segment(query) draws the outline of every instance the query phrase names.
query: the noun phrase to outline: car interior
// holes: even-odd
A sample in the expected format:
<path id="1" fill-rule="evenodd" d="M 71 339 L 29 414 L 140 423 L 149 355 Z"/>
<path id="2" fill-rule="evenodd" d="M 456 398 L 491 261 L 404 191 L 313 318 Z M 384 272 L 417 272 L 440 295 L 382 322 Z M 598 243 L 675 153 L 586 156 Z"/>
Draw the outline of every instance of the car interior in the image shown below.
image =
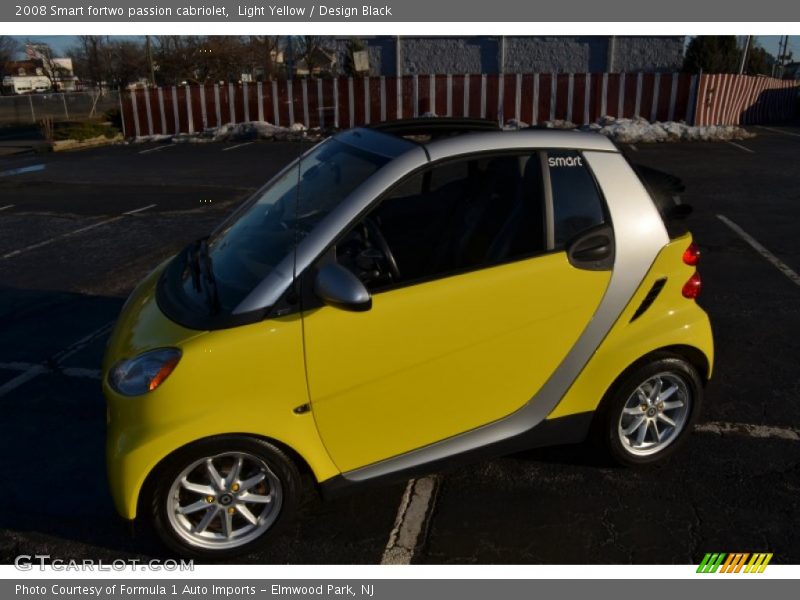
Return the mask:
<path id="1" fill-rule="evenodd" d="M 542 173 L 538 154 L 479 157 L 449 162 L 412 176 L 382 200 L 376 208 L 337 245 L 337 257 L 340 263 L 349 268 L 372 290 L 403 284 L 508 261 L 545 251 L 545 230 Z M 391 257 L 386 257 L 381 246 L 388 246 Z"/>

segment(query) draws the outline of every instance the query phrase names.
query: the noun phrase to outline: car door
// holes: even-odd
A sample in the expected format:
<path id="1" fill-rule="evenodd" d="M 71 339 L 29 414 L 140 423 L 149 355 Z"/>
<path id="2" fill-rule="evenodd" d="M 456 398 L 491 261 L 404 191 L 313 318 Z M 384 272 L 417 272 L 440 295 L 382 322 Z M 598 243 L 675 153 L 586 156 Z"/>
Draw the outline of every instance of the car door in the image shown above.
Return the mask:
<path id="1" fill-rule="evenodd" d="M 307 375 L 312 408 L 321 438 L 338 468 L 345 472 L 402 454 L 505 417 L 527 403 L 564 358 L 593 315 L 609 282 L 611 271 L 569 256 L 566 238 L 603 225 L 602 202 L 589 172 L 575 161 L 555 161 L 551 166 L 545 153 L 530 152 L 495 156 L 471 156 L 434 166 L 407 179 L 336 244 L 336 260 L 356 273 L 373 293 L 371 309 L 360 313 L 324 305 L 306 306 L 303 314 Z M 563 170 L 584 169 L 582 183 L 597 206 L 588 212 L 577 202 L 559 218 L 550 189 Z M 377 236 L 389 247 L 400 273 L 393 274 L 375 251 Z"/>

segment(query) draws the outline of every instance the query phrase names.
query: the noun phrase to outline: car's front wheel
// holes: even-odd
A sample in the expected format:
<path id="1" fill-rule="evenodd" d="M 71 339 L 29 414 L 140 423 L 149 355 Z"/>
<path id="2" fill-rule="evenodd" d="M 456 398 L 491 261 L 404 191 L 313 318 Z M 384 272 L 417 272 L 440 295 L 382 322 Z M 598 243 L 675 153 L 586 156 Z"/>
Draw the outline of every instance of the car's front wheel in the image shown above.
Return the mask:
<path id="1" fill-rule="evenodd" d="M 288 520 L 294 511 L 300 487 L 298 471 L 291 459 L 279 448 L 263 440 L 237 436 L 221 436 L 199 441 L 179 451 L 168 459 L 158 472 L 153 486 L 151 512 L 156 532 L 169 547 L 181 555 L 205 559 L 224 559 L 257 550 L 278 526 Z"/>
<path id="2" fill-rule="evenodd" d="M 635 368 L 622 379 L 611 392 L 603 408 L 598 425 L 605 447 L 614 461 L 627 466 L 650 464 L 665 458 L 677 450 L 686 440 L 699 414 L 703 397 L 702 381 L 695 367 L 682 358 L 670 355 L 661 355 Z"/>

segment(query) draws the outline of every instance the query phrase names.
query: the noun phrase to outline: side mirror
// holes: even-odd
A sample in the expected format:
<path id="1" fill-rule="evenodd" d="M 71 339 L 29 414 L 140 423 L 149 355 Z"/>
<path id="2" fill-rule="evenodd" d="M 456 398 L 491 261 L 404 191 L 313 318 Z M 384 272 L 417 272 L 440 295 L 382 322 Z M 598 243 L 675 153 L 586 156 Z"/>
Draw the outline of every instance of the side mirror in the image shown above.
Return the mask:
<path id="1" fill-rule="evenodd" d="M 324 265 L 318 272 L 314 282 L 314 293 L 328 305 L 351 311 L 368 311 L 372 305 L 371 295 L 365 286 L 351 271 L 336 263 Z"/>

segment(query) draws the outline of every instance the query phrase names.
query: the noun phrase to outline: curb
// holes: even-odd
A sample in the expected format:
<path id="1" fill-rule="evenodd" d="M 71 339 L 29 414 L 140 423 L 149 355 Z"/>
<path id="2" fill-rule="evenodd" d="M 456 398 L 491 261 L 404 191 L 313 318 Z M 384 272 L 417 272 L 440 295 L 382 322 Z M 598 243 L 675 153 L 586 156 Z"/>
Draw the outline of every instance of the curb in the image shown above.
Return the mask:
<path id="1" fill-rule="evenodd" d="M 98 136 L 82 140 L 69 139 L 56 141 L 52 142 L 52 150 L 55 152 L 77 150 L 112 145 L 116 144 L 123 141 L 123 137 L 120 133 L 110 139 L 104 136 Z"/>

